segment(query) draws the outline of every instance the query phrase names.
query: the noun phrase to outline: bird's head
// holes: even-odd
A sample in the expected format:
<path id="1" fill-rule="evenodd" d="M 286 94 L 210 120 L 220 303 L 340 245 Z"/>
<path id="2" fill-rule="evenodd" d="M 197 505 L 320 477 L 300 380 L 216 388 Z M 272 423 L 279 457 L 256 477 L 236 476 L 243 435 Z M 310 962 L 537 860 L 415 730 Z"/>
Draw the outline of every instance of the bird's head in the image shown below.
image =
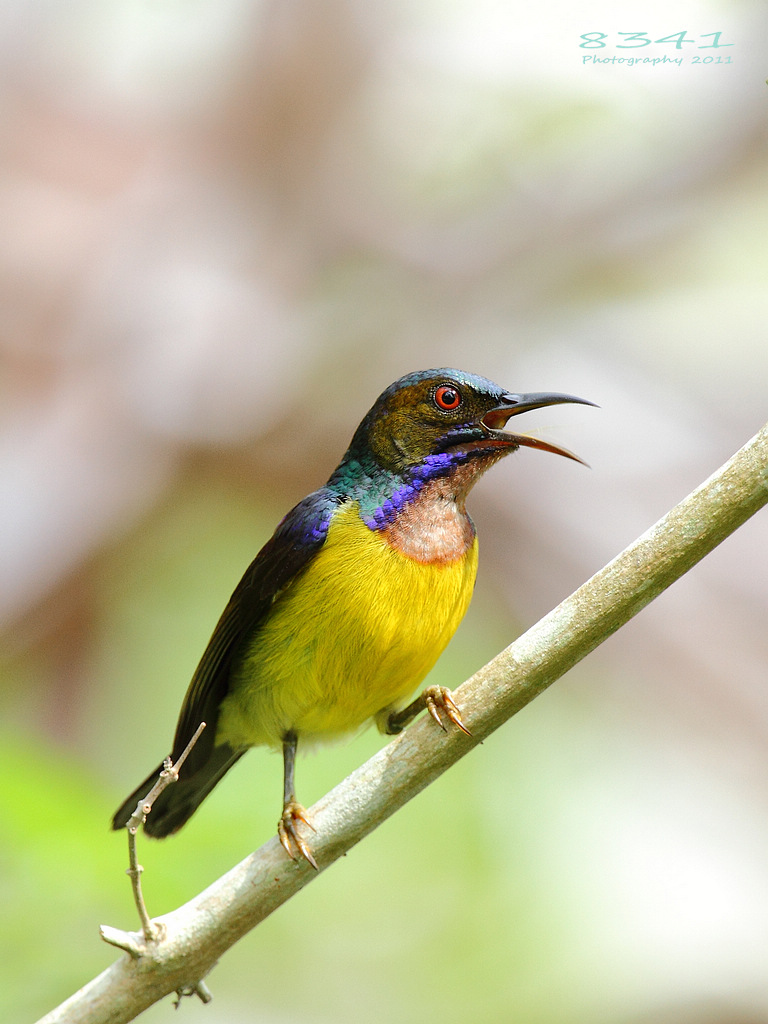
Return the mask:
<path id="1" fill-rule="evenodd" d="M 512 417 L 529 410 L 562 403 L 595 404 L 575 396 L 558 393 L 513 393 L 501 388 L 490 380 L 454 369 L 445 368 L 421 371 L 402 377 L 383 392 L 359 426 L 346 457 L 357 461 L 371 456 L 377 465 L 390 472 L 405 473 L 425 463 L 439 459 L 464 463 L 471 461 L 493 461 L 500 456 L 523 446 L 551 452 L 582 462 L 577 456 L 565 449 L 527 434 L 512 433 L 503 428 Z"/>

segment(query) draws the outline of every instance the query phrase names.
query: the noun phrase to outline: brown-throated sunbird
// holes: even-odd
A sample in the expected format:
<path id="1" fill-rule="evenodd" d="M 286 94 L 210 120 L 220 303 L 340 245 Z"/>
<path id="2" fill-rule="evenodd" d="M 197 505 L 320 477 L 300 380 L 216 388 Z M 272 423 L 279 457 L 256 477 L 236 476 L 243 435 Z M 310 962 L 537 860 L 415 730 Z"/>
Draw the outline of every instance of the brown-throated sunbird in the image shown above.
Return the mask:
<path id="1" fill-rule="evenodd" d="M 386 389 L 361 422 L 342 461 L 324 486 L 307 496 L 288 513 L 246 571 L 223 612 L 185 695 L 170 756 L 175 762 L 202 721 L 208 724 L 181 769 L 179 781 L 161 791 L 143 827 L 149 836 L 163 837 L 179 829 L 233 764 L 253 745 L 282 746 L 284 762 L 284 801 L 277 832 L 289 856 L 297 850 L 313 867 L 317 866 L 298 824 L 309 824 L 294 794 L 294 767 L 297 744 L 350 733 L 373 718 L 384 733 L 397 733 L 426 706 L 442 726 L 441 713 L 462 729 L 461 717 L 447 689 L 435 685 L 405 706 L 451 638 L 471 602 L 478 554 L 475 526 L 465 510 L 465 498 L 480 475 L 501 458 L 523 445 L 582 460 L 554 444 L 502 429 L 511 417 L 529 410 L 562 403 L 594 403 L 561 393 L 511 394 L 485 378 L 446 368 L 409 373 Z M 121 829 L 156 781 L 161 765 L 132 793 L 113 817 L 112 828 Z"/>

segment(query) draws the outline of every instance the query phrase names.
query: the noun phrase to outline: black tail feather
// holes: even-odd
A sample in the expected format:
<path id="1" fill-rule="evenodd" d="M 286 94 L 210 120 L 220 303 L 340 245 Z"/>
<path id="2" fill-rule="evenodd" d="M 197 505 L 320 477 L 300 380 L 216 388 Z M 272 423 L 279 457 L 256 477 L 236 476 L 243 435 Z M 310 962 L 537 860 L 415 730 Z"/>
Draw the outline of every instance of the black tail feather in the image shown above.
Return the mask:
<path id="1" fill-rule="evenodd" d="M 144 830 L 147 835 L 157 838 L 162 838 L 173 833 L 183 826 L 207 795 L 246 750 L 232 748 L 226 743 L 213 748 L 210 758 L 193 774 L 185 777 L 183 766 L 178 781 L 169 785 L 156 799 L 144 825 Z M 111 826 L 115 831 L 124 828 L 141 799 L 147 795 L 154 785 L 163 767 L 161 763 L 124 802 L 113 817 Z"/>

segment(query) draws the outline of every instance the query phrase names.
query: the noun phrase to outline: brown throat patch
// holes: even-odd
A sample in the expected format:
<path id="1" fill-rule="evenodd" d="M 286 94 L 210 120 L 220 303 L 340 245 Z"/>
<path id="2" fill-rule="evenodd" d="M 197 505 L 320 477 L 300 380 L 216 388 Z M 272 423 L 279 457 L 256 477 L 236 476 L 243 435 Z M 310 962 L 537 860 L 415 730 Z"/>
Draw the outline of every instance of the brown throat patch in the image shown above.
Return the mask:
<path id="1" fill-rule="evenodd" d="M 416 498 L 402 509 L 394 522 L 383 528 L 380 532 L 391 546 L 408 557 L 424 563 L 451 563 L 463 557 L 474 542 L 476 534 L 475 527 L 465 508 L 466 497 L 479 476 L 507 452 L 503 450 L 481 459 L 471 460 L 461 465 L 449 476 L 438 478 L 425 485 Z"/>

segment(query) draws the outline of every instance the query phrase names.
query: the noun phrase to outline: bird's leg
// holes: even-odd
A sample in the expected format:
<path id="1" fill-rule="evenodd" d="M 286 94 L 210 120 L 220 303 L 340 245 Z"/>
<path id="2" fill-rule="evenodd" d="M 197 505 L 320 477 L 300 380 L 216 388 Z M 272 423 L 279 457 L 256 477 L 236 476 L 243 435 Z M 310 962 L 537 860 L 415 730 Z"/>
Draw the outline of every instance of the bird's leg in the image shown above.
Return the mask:
<path id="1" fill-rule="evenodd" d="M 441 712 L 455 725 L 467 735 L 471 735 L 470 731 L 463 723 L 461 714 L 454 701 L 450 689 L 437 685 L 428 687 L 410 704 L 400 711 L 392 712 L 383 720 L 383 731 L 388 734 L 396 734 L 402 731 L 420 712 L 426 708 L 432 717 L 443 730 L 448 731 Z"/>
<path id="2" fill-rule="evenodd" d="M 299 833 L 298 825 L 299 821 L 315 831 L 306 816 L 305 808 L 295 800 L 295 762 L 298 738 L 295 732 L 289 730 L 282 739 L 284 767 L 284 794 L 283 811 L 278 824 L 278 836 L 283 847 L 291 859 L 295 861 L 294 847 L 314 869 L 318 871 L 318 866 L 309 848 Z"/>

